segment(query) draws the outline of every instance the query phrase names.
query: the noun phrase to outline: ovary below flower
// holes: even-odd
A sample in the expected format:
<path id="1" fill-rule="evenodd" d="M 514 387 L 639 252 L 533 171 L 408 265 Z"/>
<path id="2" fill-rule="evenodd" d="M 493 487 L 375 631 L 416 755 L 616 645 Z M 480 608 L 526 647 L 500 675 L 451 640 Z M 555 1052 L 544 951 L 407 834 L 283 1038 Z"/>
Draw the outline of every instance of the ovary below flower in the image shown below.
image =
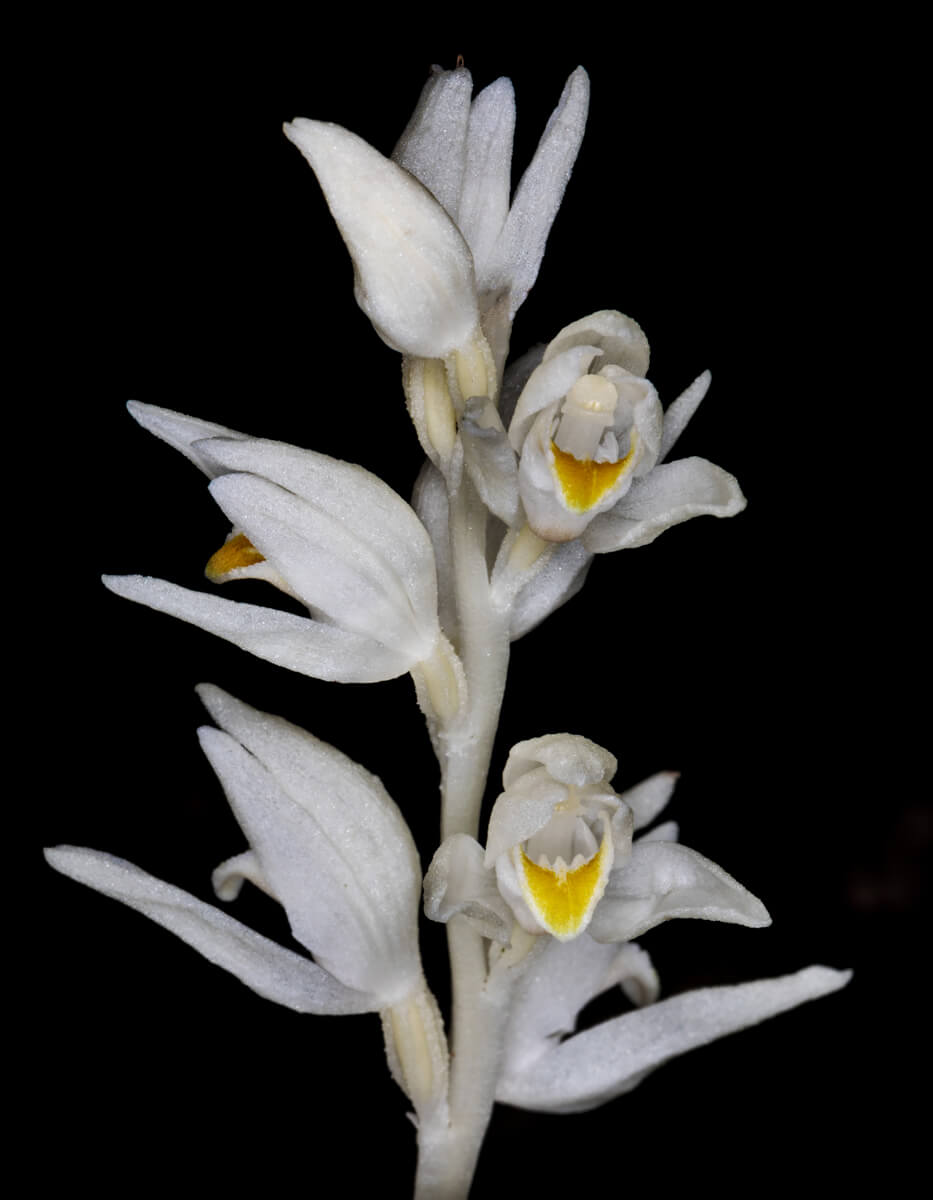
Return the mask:
<path id="1" fill-rule="evenodd" d="M 508 437 L 519 458 L 519 489 L 529 526 L 541 538 L 562 543 L 582 536 L 584 547 L 591 553 L 644 544 L 673 524 L 704 512 L 725 517 L 741 510 L 745 502 L 733 477 L 702 458 L 659 466 L 708 387 L 709 375 L 703 376 L 664 414 L 654 386 L 645 378 L 649 359 L 648 341 L 636 323 L 621 313 L 604 309 L 565 328 L 547 347 L 539 365 L 531 372 L 516 402 Z"/>

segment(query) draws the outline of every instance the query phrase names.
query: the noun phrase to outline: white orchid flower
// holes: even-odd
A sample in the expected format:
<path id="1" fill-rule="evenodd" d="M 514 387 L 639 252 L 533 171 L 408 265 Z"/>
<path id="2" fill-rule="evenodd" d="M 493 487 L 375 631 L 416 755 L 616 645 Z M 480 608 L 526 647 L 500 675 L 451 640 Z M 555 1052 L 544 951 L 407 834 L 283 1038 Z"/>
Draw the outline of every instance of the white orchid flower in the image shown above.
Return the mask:
<path id="1" fill-rule="evenodd" d="M 420 988 L 422 975 L 416 934 L 421 875 L 417 851 L 404 819 L 378 779 L 332 747 L 278 717 L 259 712 L 213 686 L 203 685 L 198 692 L 219 728 L 203 727 L 198 736 L 251 848 L 214 871 L 214 888 L 221 899 L 233 899 L 247 878 L 283 904 L 295 939 L 314 955 L 314 961 L 273 943 L 219 910 L 109 854 L 76 847 L 57 847 L 46 852 L 53 868 L 131 906 L 167 928 L 262 995 L 304 1013 L 346 1013 L 384 1010 L 401 1002 Z"/>
<path id="2" fill-rule="evenodd" d="M 698 515 L 731 516 L 741 511 L 746 504 L 735 478 L 705 459 L 691 458 L 668 464 L 663 462 L 707 391 L 712 377 L 705 371 L 664 413 L 655 389 L 646 378 L 650 347 L 639 325 L 619 312 L 603 310 L 565 327 L 547 347 L 539 364 L 532 370 L 516 402 L 509 429 L 510 444 L 519 457 L 519 490 L 529 525 L 541 538 L 561 543 L 580 537 L 587 553 L 600 553 L 647 544 L 673 525 Z"/>
<path id="3" fill-rule="evenodd" d="M 207 575 L 215 583 L 251 577 L 268 581 L 309 607 L 309 617 L 221 598 L 144 576 L 105 576 L 104 583 L 115 593 L 186 620 L 265 659 L 317 678 L 351 682 L 386 680 L 414 670 L 427 677 L 434 696 L 457 696 L 457 661 L 439 630 L 434 553 L 426 530 L 410 506 L 377 477 L 358 466 L 278 442 L 257 439 L 168 410 L 132 402 L 130 412 L 145 427 L 180 450 L 211 478 L 210 491 L 235 528 L 226 544 L 208 563 Z"/>
<path id="4" fill-rule="evenodd" d="M 670 798 L 677 775 L 662 772 L 619 795 L 609 785 L 618 765 L 612 754 L 583 737 L 556 733 L 517 744 L 510 753 L 503 776 L 504 790 L 492 807 L 485 854 L 473 839 L 459 834 L 442 845 L 425 879 L 426 915 L 442 922 L 459 912 L 471 918 L 485 935 L 507 943 L 513 917 L 526 932 L 568 942 L 584 933 L 599 942 L 626 942 L 665 920 L 688 916 L 760 928 L 771 923 L 764 906 L 722 869 L 694 851 L 676 843 L 676 826 L 662 826 L 633 843 L 631 833 L 652 821 Z"/>
<path id="5" fill-rule="evenodd" d="M 631 1090 L 652 1071 L 678 1055 L 840 989 L 850 980 L 852 973 L 815 965 L 783 977 L 729 986 L 703 988 L 658 1001 L 659 981 L 647 953 L 635 944 L 606 945 L 585 937 L 569 942 L 542 940 L 531 954 L 514 987 L 510 1020 L 503 1042 L 504 1054 L 496 1095 L 500 1102 L 531 1110 L 558 1113 L 585 1112 Z M 637 1009 L 575 1033 L 577 1017 L 587 1003 L 618 985 Z"/>

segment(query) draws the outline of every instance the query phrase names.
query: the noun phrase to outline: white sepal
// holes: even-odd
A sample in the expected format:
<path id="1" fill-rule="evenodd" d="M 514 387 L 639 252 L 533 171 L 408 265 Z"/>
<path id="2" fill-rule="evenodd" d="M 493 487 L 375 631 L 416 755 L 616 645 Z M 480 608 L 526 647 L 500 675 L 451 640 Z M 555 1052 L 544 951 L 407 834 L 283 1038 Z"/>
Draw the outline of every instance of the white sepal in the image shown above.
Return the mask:
<path id="1" fill-rule="evenodd" d="M 71 846 L 59 846 L 45 851 L 49 865 L 69 877 L 130 906 L 180 937 L 213 963 L 229 971 L 259 995 L 303 1013 L 339 1015 L 375 1011 L 382 1007 L 378 996 L 347 986 L 315 963 L 270 941 L 220 910 L 152 876 L 125 860 L 97 851 Z"/>
<path id="2" fill-rule="evenodd" d="M 249 436 L 218 424 L 205 421 L 163 408 L 130 400 L 126 406 L 130 414 L 142 427 L 177 450 L 197 466 L 211 479 L 224 471 L 195 443 L 211 438 L 221 438 L 243 439 Z"/>
<path id="3" fill-rule="evenodd" d="M 503 1075 L 496 1094 L 501 1102 L 536 1111 L 569 1113 L 587 1111 L 632 1089 L 651 1071 L 678 1055 L 840 989 L 850 980 L 852 973 L 814 965 L 791 975 L 734 986 L 699 989 L 655 1003 L 605 1022 L 555 1045 L 535 1060 Z"/>
<path id="4" fill-rule="evenodd" d="M 603 942 L 615 942 L 631 940 L 664 921 L 674 918 L 698 918 L 738 924 L 753 928 L 765 927 L 772 922 L 762 903 L 717 865 L 696 852 L 682 845 L 643 838 L 635 842 L 629 861 L 611 873 L 605 892 L 589 926 L 590 937 Z"/>
<path id="5" fill-rule="evenodd" d="M 455 834 L 445 840 L 436 851 L 424 880 L 424 910 L 427 918 L 445 924 L 454 916 L 461 915 L 467 918 L 484 937 L 507 944 L 510 938 L 512 915 L 496 885 L 494 875 L 483 866 L 483 848 L 472 838 L 465 834 Z"/>
<path id="6" fill-rule="evenodd" d="M 271 887 L 286 909 L 293 934 L 325 968 L 348 985 L 379 996 L 384 1008 L 408 996 L 421 978 L 417 936 L 417 913 L 422 883 L 418 853 L 404 820 L 379 780 L 340 752 L 280 718 L 253 709 L 209 684 L 198 689 L 203 702 L 224 732 L 206 726 L 199 731 L 202 745 Z"/>
<path id="7" fill-rule="evenodd" d="M 694 414 L 707 393 L 711 383 L 711 373 L 707 370 L 702 373 L 685 391 L 672 402 L 664 412 L 663 425 L 663 433 L 658 461 L 662 462 L 667 456 Z"/>
<path id="8" fill-rule="evenodd" d="M 593 553 L 603 553 L 650 544 L 663 532 L 677 524 L 700 515 L 727 517 L 738 514 L 745 508 L 746 502 L 736 479 L 721 468 L 701 458 L 689 458 L 659 465 L 646 477 L 635 482 L 616 507 L 595 517 L 583 536 L 585 546 Z"/>
<path id="9" fill-rule="evenodd" d="M 679 777 L 679 772 L 665 771 L 653 775 L 621 793 L 622 797 L 633 811 L 635 830 L 642 829 L 653 821 L 667 805 Z"/>
<path id="10" fill-rule="evenodd" d="M 403 353 L 430 358 L 443 358 L 469 341 L 479 324 L 472 260 L 467 244 L 444 209 L 418 180 L 357 136 L 337 125 L 299 118 L 283 128 L 313 168 L 354 263 L 356 300 L 385 342 Z"/>

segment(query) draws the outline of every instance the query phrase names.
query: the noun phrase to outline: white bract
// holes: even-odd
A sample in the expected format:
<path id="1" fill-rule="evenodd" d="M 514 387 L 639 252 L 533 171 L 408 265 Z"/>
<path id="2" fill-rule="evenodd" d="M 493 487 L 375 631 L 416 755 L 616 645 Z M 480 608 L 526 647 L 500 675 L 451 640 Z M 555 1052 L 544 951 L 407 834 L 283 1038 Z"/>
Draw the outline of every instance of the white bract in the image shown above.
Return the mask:
<path id="1" fill-rule="evenodd" d="M 302 1012 L 334 1014 L 385 1010 L 405 1001 L 423 988 L 417 933 L 420 869 L 417 851 L 404 819 L 378 779 L 332 747 L 278 717 L 256 711 L 215 687 L 203 685 L 198 692 L 220 729 L 205 727 L 199 731 L 202 745 L 250 846 L 245 853 L 222 864 L 214 873 L 214 886 L 221 899 L 233 899 L 247 878 L 283 904 L 295 939 L 313 954 L 315 962 L 274 943 L 215 908 L 117 858 L 96 851 L 66 846 L 47 851 L 50 864 L 65 874 L 131 906 L 172 931 L 262 995 Z"/>
<path id="2" fill-rule="evenodd" d="M 586 551 L 598 553 L 647 544 L 672 525 L 698 515 L 732 516 L 744 509 L 745 501 L 734 477 L 699 457 L 661 465 L 709 387 L 710 375 L 704 372 L 664 413 L 653 385 L 647 379 L 649 344 L 637 323 L 620 313 L 606 309 L 567 326 L 551 341 L 518 397 L 509 428 L 509 441 L 519 457 L 519 490 L 529 525 L 540 537 L 561 543 L 581 536 Z"/>
<path id="3" fill-rule="evenodd" d="M 618 764 L 609 752 L 579 735 L 554 734 L 517 744 L 511 751 L 503 776 L 504 790 L 492 809 L 484 856 L 473 839 L 460 835 L 441 846 L 425 880 L 425 910 L 432 919 L 446 921 L 459 913 L 471 918 L 486 935 L 507 943 L 511 930 L 503 900 L 520 926 L 529 933 L 569 942 L 585 932 L 598 942 L 626 942 L 663 921 L 679 917 L 703 918 L 759 928 L 771 923 L 764 906 L 716 864 L 676 842 L 676 825 L 662 825 L 633 843 L 632 834 L 654 820 L 671 795 L 677 776 L 665 771 L 618 795 L 609 785 Z M 494 870 L 499 896 L 494 893 L 491 880 Z"/>
<path id="4" fill-rule="evenodd" d="M 361 467 L 289 445 L 253 438 L 176 413 L 134 403 L 129 410 L 147 428 L 182 451 L 212 478 L 210 492 L 235 527 L 229 541 L 208 563 L 207 576 L 216 583 L 252 577 L 268 581 L 309 607 L 309 617 L 224 599 L 145 576 L 105 577 L 104 583 L 115 593 L 178 617 L 226 639 L 260 657 L 314 677 L 345 682 L 366 682 L 393 678 L 425 663 L 450 663 L 453 657 L 439 631 L 434 555 L 428 534 L 413 510 L 382 481 Z"/>

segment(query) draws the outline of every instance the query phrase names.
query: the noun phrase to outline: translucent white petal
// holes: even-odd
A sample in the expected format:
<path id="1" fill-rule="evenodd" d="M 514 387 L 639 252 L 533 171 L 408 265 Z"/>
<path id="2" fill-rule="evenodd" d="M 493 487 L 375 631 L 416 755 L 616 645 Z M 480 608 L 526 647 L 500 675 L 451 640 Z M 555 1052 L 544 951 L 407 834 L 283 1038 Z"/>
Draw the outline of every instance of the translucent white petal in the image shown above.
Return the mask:
<path id="1" fill-rule="evenodd" d="M 852 973 L 815 965 L 791 975 L 734 986 L 700 989 L 650 1005 L 600 1024 L 561 1043 L 524 1068 L 503 1078 L 496 1095 L 500 1101 L 530 1110 L 552 1112 L 580 1112 L 597 1106 L 631 1089 L 649 1072 L 678 1055 L 842 988 L 849 980 Z"/>
<path id="2" fill-rule="evenodd" d="M 285 579 L 290 589 L 310 608 L 318 611 L 348 631 L 368 637 L 396 651 L 413 663 L 430 655 L 438 635 L 436 613 L 430 613 L 430 622 L 420 626 L 401 581 L 385 561 L 342 523 L 288 491 L 254 475 L 234 474 L 220 477 L 210 484 L 213 496 L 230 520 L 245 531 L 250 541 Z M 429 566 L 433 575 L 433 554 Z"/>
<path id="3" fill-rule="evenodd" d="M 263 873 L 261 865 L 255 853 L 250 850 L 228 859 L 221 863 L 214 871 L 211 878 L 212 886 L 218 898 L 228 902 L 237 899 L 244 881 L 248 881 L 277 900 L 270 884 Z"/>
<path id="4" fill-rule="evenodd" d="M 586 374 L 590 364 L 599 353 L 597 347 L 582 345 L 571 347 L 563 353 L 537 366 L 531 373 L 517 401 L 509 429 L 509 439 L 513 448 L 520 454 L 526 437 L 537 414 L 552 404 L 556 404 L 563 398 L 580 376 Z"/>
<path id="5" fill-rule="evenodd" d="M 512 923 L 512 914 L 496 885 L 494 874 L 485 868 L 483 862 L 483 848 L 472 838 L 465 834 L 456 834 L 446 839 L 436 851 L 424 880 L 424 910 L 427 918 L 444 924 L 456 915 L 464 915 L 487 938 L 508 944 Z"/>
<path id="6" fill-rule="evenodd" d="M 360 683 L 391 679 L 407 673 L 414 664 L 410 659 L 370 638 L 325 623 L 272 609 L 225 599 L 211 594 L 196 592 L 159 579 L 141 576 L 103 576 L 104 585 L 116 594 L 186 621 L 220 637 L 263 659 L 318 679 Z"/>
<path id="7" fill-rule="evenodd" d="M 46 858 L 56 870 L 130 906 L 176 934 L 212 962 L 230 972 L 258 994 L 300 1012 L 322 1014 L 344 1014 L 375 1011 L 380 1007 L 378 997 L 347 987 L 316 964 L 254 932 L 220 910 L 114 856 L 83 848 L 60 846 L 46 851 Z"/>
<path id="8" fill-rule="evenodd" d="M 510 750 L 503 776 L 503 784 L 507 790 L 524 774 L 539 765 L 545 766 L 550 776 L 564 784 L 580 787 L 610 781 L 617 771 L 617 760 L 611 753 L 588 739 L 578 735 L 561 733 L 546 735 L 518 743 Z"/>
<path id="9" fill-rule="evenodd" d="M 602 553 L 649 544 L 668 528 L 699 515 L 732 516 L 744 510 L 746 501 L 734 477 L 708 461 L 698 458 L 689 458 L 658 466 L 644 479 L 636 480 L 628 492 L 612 510 L 595 516 L 583 535 L 584 545 L 593 553 Z"/>
<path id="10" fill-rule="evenodd" d="M 331 518 L 378 556 L 399 580 L 419 621 L 432 623 L 436 602 L 436 586 L 432 546 L 424 527 L 409 504 L 378 477 L 360 466 L 286 444 L 258 438 L 239 442 L 221 441 L 207 443 L 203 450 L 229 471 L 246 472 L 262 477 L 295 494 Z"/>
<path id="11" fill-rule="evenodd" d="M 585 71 L 579 67 L 568 79 L 557 107 L 551 115 L 533 158 L 518 187 L 503 229 L 492 255 L 487 272 L 487 280 L 494 286 L 507 286 L 510 292 L 509 314 L 512 319 L 537 278 L 548 234 L 558 209 L 583 137 L 589 103 L 589 80 Z"/>
<path id="12" fill-rule="evenodd" d="M 141 426 L 179 451 L 212 479 L 224 470 L 211 459 L 205 451 L 194 444 L 200 440 L 219 437 L 241 439 L 247 436 L 218 424 L 205 421 L 166 409 L 135 401 L 128 401 L 127 410 Z"/>
<path id="13" fill-rule="evenodd" d="M 705 371 L 675 400 L 669 405 L 664 414 L 663 432 L 659 456 L 659 462 L 665 459 L 697 409 L 707 392 L 711 383 L 711 375 L 709 371 Z"/>
<path id="14" fill-rule="evenodd" d="M 472 79 L 469 71 L 463 68 L 447 71 L 434 68 L 422 92 L 415 110 L 391 157 L 399 165 L 416 177 L 434 196 L 456 223 L 464 174 L 465 147 L 472 89 Z"/>
<path id="15" fill-rule="evenodd" d="M 457 222 L 473 253 L 478 290 L 481 295 L 489 289 L 492 281 L 487 278 L 492 253 L 508 215 L 511 186 L 511 163 L 515 116 L 514 92 L 510 79 L 499 78 L 479 93 L 471 106 L 467 131 L 465 168 Z"/>
<path id="16" fill-rule="evenodd" d="M 550 777 L 545 768 L 539 767 L 511 785 L 495 802 L 489 820 L 485 862 L 487 867 L 493 867 L 498 858 L 526 840 L 547 824 L 553 814 L 555 806 L 566 798 L 567 788 Z"/>
<path id="17" fill-rule="evenodd" d="M 591 921 L 589 932 L 594 939 L 604 942 L 631 940 L 663 921 L 675 918 L 696 918 L 734 923 L 754 928 L 770 925 L 770 918 L 762 903 L 717 865 L 691 849 L 675 843 L 650 841 L 643 838 L 635 843 L 629 861 L 612 873 L 605 893 Z"/>
<path id="18" fill-rule="evenodd" d="M 633 787 L 623 792 L 621 796 L 633 811 L 635 831 L 651 823 L 667 804 L 671 796 L 679 776 L 678 772 L 665 771 L 656 773 Z"/>
<path id="19" fill-rule="evenodd" d="M 440 359 L 468 341 L 479 324 L 471 255 L 463 237 L 443 208 L 417 179 L 341 126 L 298 118 L 284 130 L 312 166 L 355 265 L 357 301 L 385 342 L 404 353 Z"/>
<path id="20" fill-rule="evenodd" d="M 387 1004 L 407 994 L 420 976 L 417 942 L 417 909 L 420 891 L 420 867 L 409 832 L 378 780 L 339 752 L 279 718 L 254 711 L 213 687 L 198 689 L 213 716 L 237 736 L 204 726 L 199 732 L 200 740 L 269 882 L 285 907 L 293 933 L 333 975 L 349 985 L 379 995 Z"/>
<path id="21" fill-rule="evenodd" d="M 547 362 L 570 349 L 579 346 L 593 346 L 600 351 L 599 357 L 593 362 L 592 369 L 595 373 L 607 364 L 613 364 L 643 378 L 648 372 L 650 353 L 648 341 L 641 327 L 631 318 L 615 310 L 599 310 L 580 319 L 563 328 L 549 344 L 545 352 L 543 361 Z"/>
<path id="22" fill-rule="evenodd" d="M 639 842 L 652 842 L 656 841 L 665 842 L 676 842 L 679 837 L 679 826 L 677 822 L 671 821 L 667 821 L 657 826 L 651 830 L 640 835 Z"/>
<path id="23" fill-rule="evenodd" d="M 531 630 L 575 595 L 582 587 L 593 558 L 578 539 L 554 546 L 545 565 L 519 592 L 512 608 L 511 637 L 514 641 Z"/>

